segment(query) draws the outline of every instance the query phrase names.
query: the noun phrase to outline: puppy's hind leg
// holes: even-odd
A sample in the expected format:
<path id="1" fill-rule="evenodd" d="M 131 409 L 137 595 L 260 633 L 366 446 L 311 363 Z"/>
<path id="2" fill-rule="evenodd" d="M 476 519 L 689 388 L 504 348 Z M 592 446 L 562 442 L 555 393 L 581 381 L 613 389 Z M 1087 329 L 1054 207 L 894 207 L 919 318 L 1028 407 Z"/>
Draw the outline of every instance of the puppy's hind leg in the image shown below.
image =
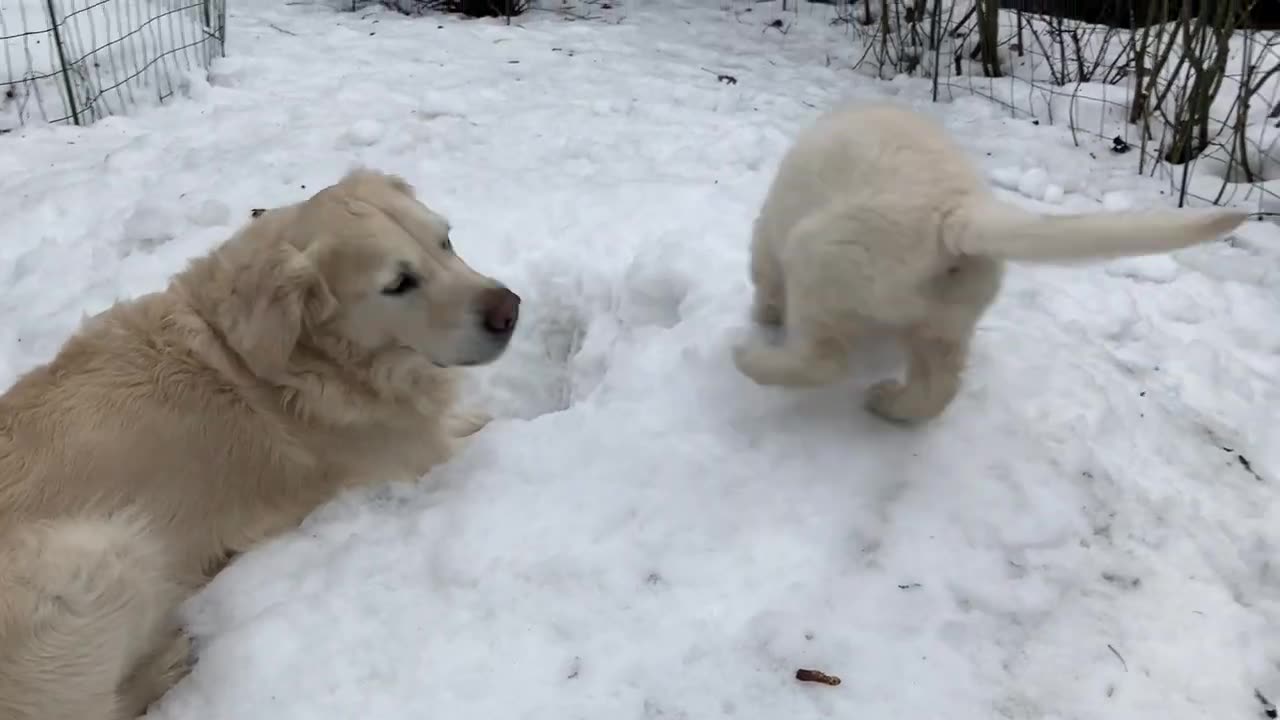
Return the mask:
<path id="1" fill-rule="evenodd" d="M 845 372 L 847 356 L 843 343 L 835 339 L 809 336 L 792 328 L 782 346 L 772 345 L 760 339 L 753 339 L 734 348 L 734 362 L 739 371 L 760 385 L 806 387 L 825 385 L 835 381 Z"/>
<path id="2" fill-rule="evenodd" d="M 790 386 L 820 386 L 836 381 L 846 371 L 849 346 L 863 326 L 853 293 L 847 292 L 849 260 L 838 246 L 832 247 L 829 222 L 823 215 L 815 215 L 800 223 L 787 240 L 788 252 L 778 261 L 753 253 L 753 276 L 757 284 L 756 311 L 768 313 L 769 308 L 778 307 L 783 314 L 784 342 L 773 346 L 758 337 L 734 348 L 734 361 L 739 371 L 761 385 Z"/>
<path id="3" fill-rule="evenodd" d="M 941 414 L 958 395 L 975 326 L 998 292 L 1002 271 L 999 261 L 974 257 L 960 259 L 954 267 L 931 288 L 936 305 L 924 321 L 904 331 L 902 338 L 910 355 L 906 383 L 888 379 L 871 387 L 867 397 L 867 408 L 886 420 L 905 423 L 929 420 Z"/>
<path id="4" fill-rule="evenodd" d="M 895 380 L 886 380 L 873 385 L 868 392 L 867 407 L 877 415 L 887 420 L 904 423 L 924 421 L 941 414 L 958 393 L 962 373 L 968 353 L 968 338 L 936 336 L 927 325 L 906 331 L 903 338 L 910 357 L 906 383 Z"/>
<path id="5" fill-rule="evenodd" d="M 815 316 L 824 309 L 808 305 L 809 298 L 795 297 L 791 300 L 785 320 L 785 336 L 782 345 L 770 344 L 762 338 L 753 338 L 734 348 L 734 362 L 739 371 L 760 385 L 802 387 L 811 387 L 829 384 L 839 379 L 846 372 L 849 346 L 857 324 L 846 321 L 831 323 Z"/>
<path id="6" fill-rule="evenodd" d="M 750 265 L 750 273 L 753 286 L 752 318 L 757 324 L 768 327 L 775 327 L 782 324 L 785 307 L 785 288 L 783 272 L 780 264 L 759 239 L 758 230 L 753 238 Z"/>

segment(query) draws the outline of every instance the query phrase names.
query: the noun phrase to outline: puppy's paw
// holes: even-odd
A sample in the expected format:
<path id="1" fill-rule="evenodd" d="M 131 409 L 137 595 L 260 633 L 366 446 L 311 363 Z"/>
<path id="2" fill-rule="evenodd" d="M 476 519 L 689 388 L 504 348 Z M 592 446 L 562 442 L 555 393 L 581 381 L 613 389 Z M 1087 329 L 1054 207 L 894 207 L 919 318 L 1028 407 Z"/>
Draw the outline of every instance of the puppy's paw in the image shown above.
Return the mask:
<path id="1" fill-rule="evenodd" d="M 883 419 L 897 423 L 915 423 L 931 419 L 941 413 L 945 406 L 939 408 L 926 391 L 922 392 L 922 387 L 905 384 L 897 380 L 886 380 L 875 384 L 868 390 L 865 405 L 868 410 Z"/>
<path id="2" fill-rule="evenodd" d="M 491 413 L 478 410 L 456 412 L 449 417 L 445 429 L 452 438 L 463 438 L 471 436 L 483 428 L 494 419 Z"/>

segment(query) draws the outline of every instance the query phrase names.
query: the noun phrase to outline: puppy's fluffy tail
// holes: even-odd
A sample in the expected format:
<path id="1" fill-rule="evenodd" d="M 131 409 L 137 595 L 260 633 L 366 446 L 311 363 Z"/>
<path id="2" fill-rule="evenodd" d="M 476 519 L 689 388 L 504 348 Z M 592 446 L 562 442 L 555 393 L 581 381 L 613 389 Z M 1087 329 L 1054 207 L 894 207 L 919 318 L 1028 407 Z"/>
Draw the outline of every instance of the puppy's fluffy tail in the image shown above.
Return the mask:
<path id="1" fill-rule="evenodd" d="M 0 717 L 12 720 L 132 720 L 145 708 L 147 688 L 130 688 L 142 680 L 136 673 L 175 631 L 173 612 L 185 594 L 174 581 L 165 549 L 136 517 L 124 515 L 101 519 L 78 518 L 25 524 L 0 533 Z"/>
<path id="2" fill-rule="evenodd" d="M 952 252 L 964 255 L 978 255 L 1018 261 L 1071 261 L 1155 254 L 1176 250 L 1216 239 L 1238 227 L 1250 214 L 1244 211 L 1225 209 L 1206 211 L 1180 210 L 1119 212 L 1064 215 L 1047 215 L 1030 212 L 991 196 L 974 200 L 954 215 L 944 233 L 943 240 Z"/>

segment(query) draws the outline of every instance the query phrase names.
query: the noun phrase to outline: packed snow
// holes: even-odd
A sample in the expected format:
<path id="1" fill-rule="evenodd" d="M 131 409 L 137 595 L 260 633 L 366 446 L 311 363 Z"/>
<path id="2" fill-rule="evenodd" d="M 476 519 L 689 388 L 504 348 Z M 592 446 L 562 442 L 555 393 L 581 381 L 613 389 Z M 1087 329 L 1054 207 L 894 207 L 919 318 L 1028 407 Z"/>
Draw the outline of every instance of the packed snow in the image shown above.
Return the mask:
<path id="1" fill-rule="evenodd" d="M 787 33 L 766 27 L 784 12 L 773 2 L 728 6 L 672 0 L 596 10 L 590 21 L 539 11 L 510 24 L 259 0 L 230 7 L 228 56 L 177 100 L 89 126 L 21 129 L 0 138 L 0 376 L 5 382 L 52 355 L 84 315 L 160 286 L 189 259 L 223 240 L 256 209 L 300 200 L 359 163 L 403 174 L 453 225 L 460 254 L 522 294 L 524 316 L 510 353 L 473 375 L 467 399 L 499 416 L 454 460 L 413 484 L 377 486 L 336 499 L 295 531 L 239 558 L 183 610 L 198 643 L 198 666 L 149 713 L 155 720 L 736 719 L 1175 720 L 1264 717 L 1261 697 L 1280 697 L 1280 230 L 1271 220 L 1251 222 L 1227 241 L 1163 256 L 1068 267 L 1017 266 L 980 330 L 963 393 L 941 419 L 914 429 L 885 424 L 859 408 L 865 386 L 902 367 L 893 345 L 869 343 L 843 385 L 809 392 L 756 387 L 733 369 L 728 348 L 747 328 L 749 226 L 778 160 L 798 127 L 841 100 L 891 97 L 941 117 L 963 140 L 1004 196 L 1053 212 L 1171 204 L 1168 189 L 1092 139 L 1077 148 L 1069 130 L 1017 119 L 977 97 L 931 104 L 926 80 L 873 81 L 848 70 L 859 53 L 815 4 L 787 14 Z M 800 667 L 840 676 L 839 686 L 797 682 Z"/>

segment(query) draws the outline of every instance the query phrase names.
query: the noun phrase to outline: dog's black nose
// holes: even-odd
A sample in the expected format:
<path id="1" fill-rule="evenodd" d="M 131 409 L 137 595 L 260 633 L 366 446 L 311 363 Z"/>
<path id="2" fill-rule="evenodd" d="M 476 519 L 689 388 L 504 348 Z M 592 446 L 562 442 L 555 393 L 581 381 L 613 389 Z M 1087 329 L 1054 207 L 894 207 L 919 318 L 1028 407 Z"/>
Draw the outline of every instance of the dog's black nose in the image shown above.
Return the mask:
<path id="1" fill-rule="evenodd" d="M 495 334 L 504 335 L 512 333 L 516 325 L 518 317 L 520 300 L 518 295 L 506 288 L 496 288 L 485 291 L 482 300 L 484 328 Z"/>

